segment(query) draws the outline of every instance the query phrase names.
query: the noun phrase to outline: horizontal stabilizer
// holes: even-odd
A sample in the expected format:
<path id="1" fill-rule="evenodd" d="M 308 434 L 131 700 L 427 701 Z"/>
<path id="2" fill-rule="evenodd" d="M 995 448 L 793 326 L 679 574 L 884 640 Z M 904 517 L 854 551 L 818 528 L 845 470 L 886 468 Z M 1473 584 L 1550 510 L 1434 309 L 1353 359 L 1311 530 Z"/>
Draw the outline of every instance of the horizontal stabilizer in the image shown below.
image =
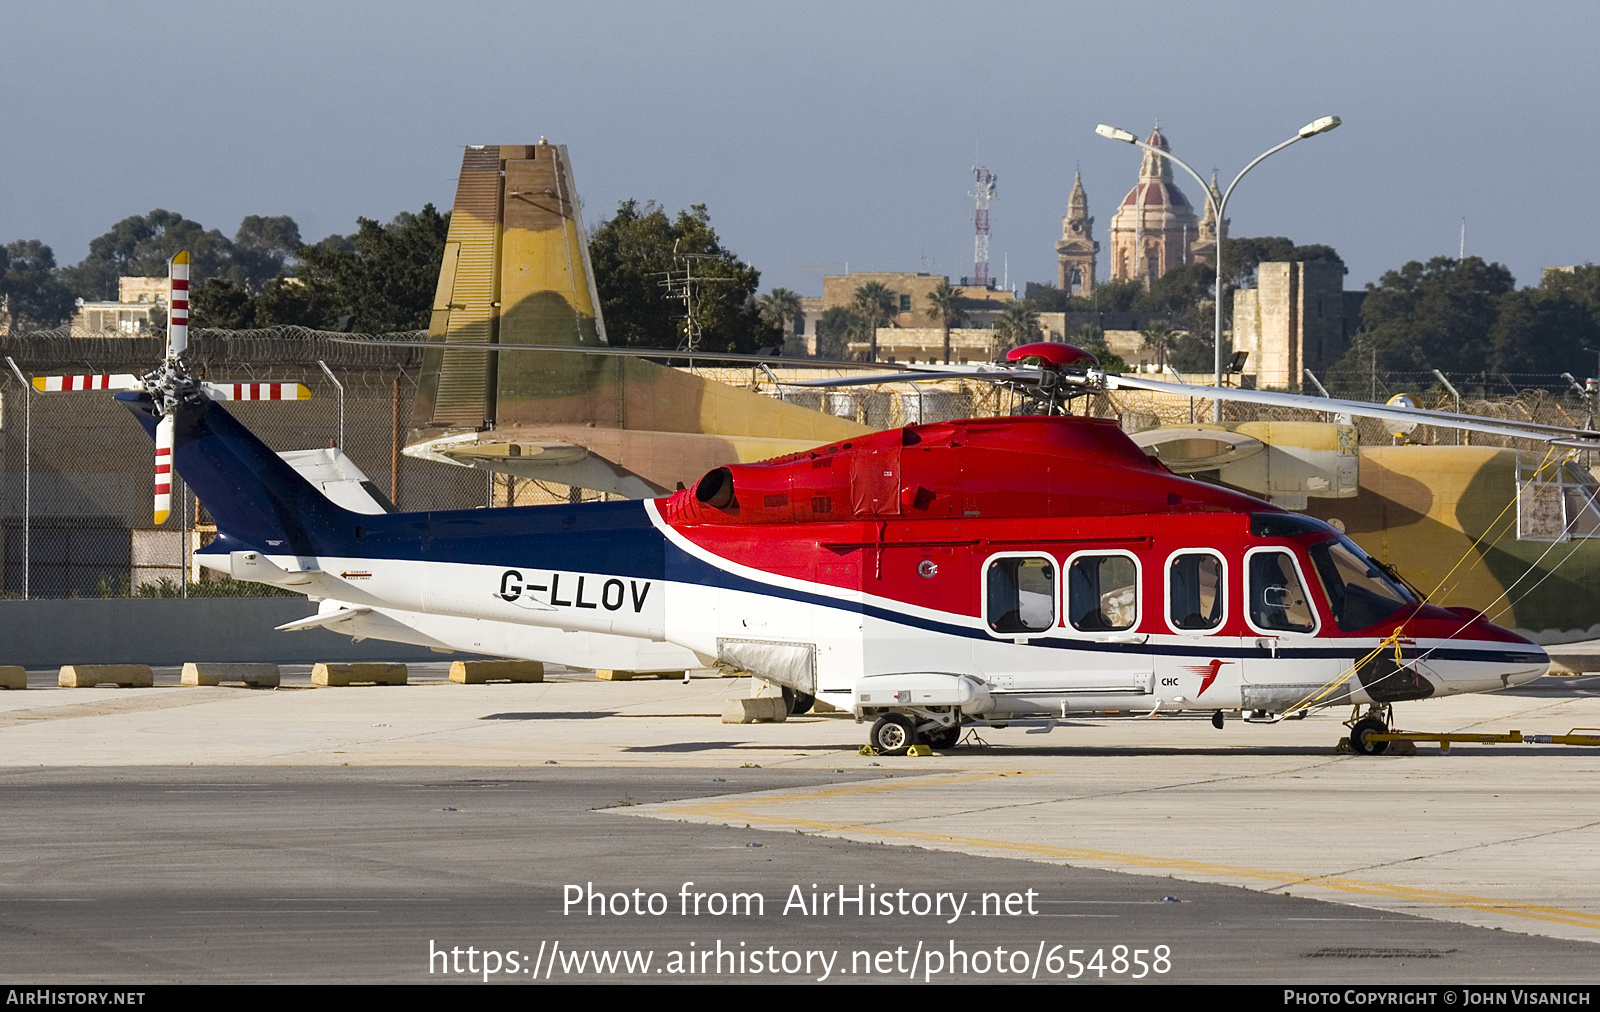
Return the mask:
<path id="1" fill-rule="evenodd" d="M 276 631 L 302 631 L 311 629 L 328 627 L 372 612 L 371 607 L 352 607 L 326 613 L 322 613 L 274 627 Z"/>

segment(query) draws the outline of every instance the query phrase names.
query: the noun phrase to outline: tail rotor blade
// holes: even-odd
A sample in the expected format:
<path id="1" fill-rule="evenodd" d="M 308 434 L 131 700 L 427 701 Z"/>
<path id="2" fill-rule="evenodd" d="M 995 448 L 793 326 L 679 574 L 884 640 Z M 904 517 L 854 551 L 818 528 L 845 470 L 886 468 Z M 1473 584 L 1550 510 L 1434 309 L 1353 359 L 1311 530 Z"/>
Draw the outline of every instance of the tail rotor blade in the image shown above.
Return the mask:
<path id="1" fill-rule="evenodd" d="M 156 426 L 156 447 L 154 483 L 154 523 L 158 526 L 164 524 L 170 515 L 171 507 L 172 466 L 175 428 L 175 410 L 164 414 Z"/>
<path id="2" fill-rule="evenodd" d="M 199 385 L 210 399 L 231 401 L 280 400 L 301 400 L 310 399 L 310 391 L 305 385 L 298 383 L 229 383 L 203 382 Z"/>
<path id="3" fill-rule="evenodd" d="M 168 359 L 180 357 L 187 348 L 189 296 L 190 256 L 189 251 L 179 251 L 169 262 L 168 347 Z"/>
<path id="4" fill-rule="evenodd" d="M 32 387 L 41 392 L 62 392 L 103 390 L 134 391 L 142 388 L 138 377 L 130 374 L 98 374 L 92 375 L 37 376 L 32 378 Z"/>

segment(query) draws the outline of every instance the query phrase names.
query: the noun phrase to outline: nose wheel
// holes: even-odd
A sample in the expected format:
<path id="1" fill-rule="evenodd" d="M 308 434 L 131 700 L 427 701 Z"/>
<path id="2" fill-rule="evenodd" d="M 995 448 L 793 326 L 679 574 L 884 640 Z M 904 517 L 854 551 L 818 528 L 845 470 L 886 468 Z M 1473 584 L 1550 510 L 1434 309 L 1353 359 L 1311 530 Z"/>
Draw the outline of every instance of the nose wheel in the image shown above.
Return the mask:
<path id="1" fill-rule="evenodd" d="M 1389 729 L 1387 723 L 1378 716 L 1366 716 L 1351 725 L 1349 738 L 1351 749 L 1355 754 L 1367 756 L 1383 755 L 1391 744 L 1387 741 L 1370 741 L 1368 736 L 1387 734 Z"/>

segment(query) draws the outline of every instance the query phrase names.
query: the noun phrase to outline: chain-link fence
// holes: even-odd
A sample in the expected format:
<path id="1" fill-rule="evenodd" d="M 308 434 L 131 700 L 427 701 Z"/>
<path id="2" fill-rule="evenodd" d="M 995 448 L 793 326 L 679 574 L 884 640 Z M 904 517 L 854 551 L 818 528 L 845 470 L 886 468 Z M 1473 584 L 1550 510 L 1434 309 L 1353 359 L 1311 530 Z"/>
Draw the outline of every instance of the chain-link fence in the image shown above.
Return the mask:
<path id="1" fill-rule="evenodd" d="M 0 595 L 40 597 L 100 596 L 135 592 L 163 581 L 182 589 L 193 576 L 192 553 L 209 538 L 209 519 L 180 480 L 175 482 L 172 516 L 159 528 L 152 523 L 153 444 L 125 410 L 104 392 L 39 394 L 7 367 L 0 371 Z M 401 454 L 420 371 L 422 349 L 377 343 L 383 339 L 418 340 L 422 334 L 334 335 L 295 327 L 244 331 L 192 331 L 188 359 L 197 376 L 216 382 L 303 382 L 313 393 L 310 402 L 233 402 L 228 409 L 277 451 L 342 444 L 345 454 L 403 511 L 571 501 L 598 496 L 551 483 L 501 476 L 412 458 Z M 697 374 L 878 428 L 1013 413 L 1024 404 L 1019 391 L 968 380 L 825 390 L 796 388 L 787 384 L 820 375 L 816 370 L 698 367 Z M 1404 391 L 1421 407 L 1572 427 L 1593 425 L 1593 404 L 1559 377 L 1504 377 L 1452 383 L 1466 396 L 1461 402 L 1431 375 L 1377 373 L 1368 385 L 1378 401 Z M 0 356 L 12 359 L 22 376 L 147 372 L 165 355 L 162 337 L 75 337 L 63 330 L 0 338 Z M 1089 399 L 1091 414 L 1118 418 L 1130 432 L 1163 424 L 1215 421 L 1214 401 L 1143 392 L 1123 392 Z M 1437 444 L 1514 445 L 1515 441 L 1425 425 L 1397 438 L 1378 420 L 1355 418 L 1363 444 L 1386 444 L 1396 439 Z M 1221 420 L 1336 420 L 1336 413 L 1223 403 Z"/>
<path id="2" fill-rule="evenodd" d="M 153 444 L 127 411 L 104 392 L 38 393 L 7 366 L 0 375 L 0 453 L 5 481 L 0 493 L 0 592 L 7 596 L 53 597 L 118 595 L 166 581 L 180 588 L 192 577 L 192 552 L 209 538 L 209 519 L 180 480 L 174 481 L 173 513 L 160 528 L 152 524 Z M 344 431 L 343 452 L 402 510 L 470 508 L 489 504 L 490 482 L 484 473 L 407 457 L 401 454 L 422 358 L 420 349 L 334 340 L 347 337 L 291 327 L 251 331 L 192 331 L 188 359 L 199 378 L 232 382 L 301 382 L 313 392 L 310 402 L 233 402 L 228 409 L 276 451 L 335 445 Z M 73 338 L 64 330 L 0 338 L 0 355 L 12 359 L 23 377 L 69 374 L 145 373 L 165 356 L 165 341 L 159 337 Z M 378 336 L 416 341 L 423 334 L 407 333 Z"/>

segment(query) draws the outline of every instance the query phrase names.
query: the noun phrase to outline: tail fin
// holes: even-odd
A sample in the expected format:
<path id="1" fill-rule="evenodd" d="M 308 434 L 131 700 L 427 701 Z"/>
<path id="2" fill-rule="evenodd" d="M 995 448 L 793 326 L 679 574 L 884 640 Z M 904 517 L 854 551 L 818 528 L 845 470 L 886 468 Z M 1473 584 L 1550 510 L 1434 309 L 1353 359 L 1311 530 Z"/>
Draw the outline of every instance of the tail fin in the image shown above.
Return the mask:
<path id="1" fill-rule="evenodd" d="M 199 406 L 185 406 L 177 412 L 174 455 L 175 468 L 217 522 L 220 550 L 253 550 L 272 555 L 337 555 L 337 547 L 349 541 L 361 516 L 337 507 L 218 404 L 203 400 Z M 142 392 L 116 395 L 154 438 L 158 418 L 150 397 Z"/>

